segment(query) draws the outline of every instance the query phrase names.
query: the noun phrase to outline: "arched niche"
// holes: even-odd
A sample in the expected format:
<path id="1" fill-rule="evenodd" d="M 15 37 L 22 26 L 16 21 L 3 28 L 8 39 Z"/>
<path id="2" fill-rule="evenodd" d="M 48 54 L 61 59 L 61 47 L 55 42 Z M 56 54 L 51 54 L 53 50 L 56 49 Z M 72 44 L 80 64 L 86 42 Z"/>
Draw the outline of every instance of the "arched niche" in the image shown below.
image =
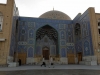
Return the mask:
<path id="1" fill-rule="evenodd" d="M 75 32 L 75 39 L 77 40 L 81 39 L 81 27 L 79 23 L 76 23 L 74 28 Z"/>
<path id="2" fill-rule="evenodd" d="M 52 27 L 49 25 L 44 25 L 43 27 L 39 28 L 36 32 L 36 48 L 38 45 L 42 47 L 40 48 L 43 49 L 43 47 L 48 47 L 50 49 L 51 44 L 52 45 L 55 45 L 56 46 L 56 50 L 57 54 L 56 52 L 57 55 L 59 53 L 58 46 L 58 34 L 57 30 Z M 35 50 L 35 52 L 36 52 L 36 51 Z"/>
<path id="3" fill-rule="evenodd" d="M 27 51 L 27 57 L 33 57 L 33 47 L 29 47 Z"/>

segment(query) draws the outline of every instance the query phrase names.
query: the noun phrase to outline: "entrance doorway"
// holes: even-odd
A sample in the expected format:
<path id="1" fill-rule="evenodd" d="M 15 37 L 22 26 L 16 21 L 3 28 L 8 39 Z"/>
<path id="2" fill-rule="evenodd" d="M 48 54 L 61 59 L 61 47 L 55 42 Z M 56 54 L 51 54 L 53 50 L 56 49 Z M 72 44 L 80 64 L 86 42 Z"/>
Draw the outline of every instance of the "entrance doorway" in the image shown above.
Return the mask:
<path id="1" fill-rule="evenodd" d="M 82 62 L 82 52 L 80 52 L 77 54 L 78 60 L 78 64 L 81 60 Z"/>
<path id="2" fill-rule="evenodd" d="M 21 59 L 21 63 L 22 65 L 26 64 L 26 58 L 27 54 L 25 53 L 18 53 L 18 60 Z"/>
<path id="3" fill-rule="evenodd" d="M 49 60 L 49 50 L 43 50 L 43 57 L 46 59 L 44 60 Z"/>
<path id="4" fill-rule="evenodd" d="M 43 57 L 47 60 L 49 59 L 50 52 L 50 48 L 53 44 L 54 45 L 56 46 L 56 50 L 58 50 L 59 46 L 58 43 L 59 45 L 58 40 L 59 42 L 58 37 L 58 31 L 51 26 L 49 25 L 44 25 L 43 27 L 39 28 L 36 32 L 36 48 L 38 49 L 35 50 L 39 50 L 41 51 Z M 43 47 L 42 50 L 40 49 L 37 48 L 41 48 L 37 46 L 39 46 Z M 56 51 L 57 54 L 60 54 L 59 51 Z M 36 51 L 37 53 L 35 54 L 38 54 L 38 52 Z"/>
<path id="5" fill-rule="evenodd" d="M 67 56 L 68 60 L 68 64 L 75 64 L 75 55 L 72 53 L 68 53 Z"/>

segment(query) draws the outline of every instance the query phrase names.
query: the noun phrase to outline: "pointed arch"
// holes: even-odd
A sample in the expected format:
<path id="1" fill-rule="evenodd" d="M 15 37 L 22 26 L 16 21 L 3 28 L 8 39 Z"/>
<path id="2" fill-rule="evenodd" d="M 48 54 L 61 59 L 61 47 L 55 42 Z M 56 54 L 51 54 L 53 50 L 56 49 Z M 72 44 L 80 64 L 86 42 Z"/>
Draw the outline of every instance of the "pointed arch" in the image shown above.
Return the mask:
<path id="1" fill-rule="evenodd" d="M 38 27 L 36 31 L 45 26 L 49 26 L 56 30 L 56 31 L 58 30 L 51 25 L 47 24 L 46 24 L 42 26 L 39 27 L 39 29 Z"/>
<path id="2" fill-rule="evenodd" d="M 58 34 L 57 30 L 51 26 L 47 24 L 47 25 L 42 26 L 41 28 L 37 29 L 36 34 L 36 41 L 38 37 L 39 39 L 40 37 L 40 39 L 44 37 L 45 34 L 49 37 L 51 37 L 51 34 L 53 38 L 57 39 L 59 38 L 57 38 Z M 42 35 L 41 37 L 39 36 Z M 52 38 L 50 38 L 50 39 L 51 39 Z"/>
<path id="3" fill-rule="evenodd" d="M 47 24 L 43 26 L 36 30 L 36 46 L 37 48 L 40 44 L 41 48 L 41 49 L 46 46 L 49 48 L 50 48 L 51 45 L 55 45 L 56 49 L 55 53 L 56 52 L 55 54 L 59 54 L 59 50 L 58 45 L 59 47 L 58 43 L 59 45 L 58 40 L 58 31 L 54 28 L 51 26 Z M 51 40 L 55 42 L 51 43 Z M 38 45 L 38 41 L 42 43 L 40 43 Z M 36 52 L 38 51 L 35 51 L 35 54 L 38 54 Z M 35 48 L 35 50 L 36 50 L 36 49 Z M 49 49 L 49 50 L 50 50 L 51 49 Z"/>
<path id="4" fill-rule="evenodd" d="M 34 51 L 33 47 L 29 47 L 27 51 L 27 57 L 33 57 L 33 51 L 34 53 L 33 49 Z"/>

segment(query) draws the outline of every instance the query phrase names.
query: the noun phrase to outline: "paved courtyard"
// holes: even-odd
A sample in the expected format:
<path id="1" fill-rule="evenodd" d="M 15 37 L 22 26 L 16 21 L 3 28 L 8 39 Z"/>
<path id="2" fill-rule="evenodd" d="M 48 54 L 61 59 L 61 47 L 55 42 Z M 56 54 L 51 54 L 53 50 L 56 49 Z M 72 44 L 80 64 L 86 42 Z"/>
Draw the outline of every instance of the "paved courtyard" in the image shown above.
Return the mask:
<path id="1" fill-rule="evenodd" d="M 0 75 L 100 75 L 100 70 L 78 70 L 72 69 L 74 70 L 70 70 L 66 69 L 68 70 L 64 69 L 65 70 L 61 69 L 62 70 L 58 69 L 60 70 L 56 69 L 50 69 L 48 70 L 29 70 L 15 71 L 5 71 L 7 72 L 2 71 L 1 70 Z"/>
<path id="2" fill-rule="evenodd" d="M 50 69 L 47 65 L 47 67 L 35 66 L 33 66 L 29 65 L 31 66 L 26 66 L 12 67 L 11 68 L 7 67 L 0 67 L 0 75 L 100 75 L 100 66 L 92 66 L 78 65 L 55 65 L 55 67 L 53 68 L 51 67 Z"/>

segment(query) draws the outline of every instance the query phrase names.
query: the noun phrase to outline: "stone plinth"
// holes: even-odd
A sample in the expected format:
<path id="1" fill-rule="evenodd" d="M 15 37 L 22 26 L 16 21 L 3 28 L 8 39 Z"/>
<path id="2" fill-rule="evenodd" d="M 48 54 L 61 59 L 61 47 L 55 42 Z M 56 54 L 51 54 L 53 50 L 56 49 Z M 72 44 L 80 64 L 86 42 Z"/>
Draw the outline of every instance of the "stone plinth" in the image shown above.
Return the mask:
<path id="1" fill-rule="evenodd" d="M 10 62 L 9 64 L 8 62 L 8 67 L 15 67 L 19 66 L 19 63 L 17 62 Z"/>
<path id="2" fill-rule="evenodd" d="M 68 58 L 60 58 L 60 64 L 68 64 Z"/>
<path id="3" fill-rule="evenodd" d="M 27 58 L 26 60 L 26 64 L 33 64 L 34 62 L 34 58 Z"/>

